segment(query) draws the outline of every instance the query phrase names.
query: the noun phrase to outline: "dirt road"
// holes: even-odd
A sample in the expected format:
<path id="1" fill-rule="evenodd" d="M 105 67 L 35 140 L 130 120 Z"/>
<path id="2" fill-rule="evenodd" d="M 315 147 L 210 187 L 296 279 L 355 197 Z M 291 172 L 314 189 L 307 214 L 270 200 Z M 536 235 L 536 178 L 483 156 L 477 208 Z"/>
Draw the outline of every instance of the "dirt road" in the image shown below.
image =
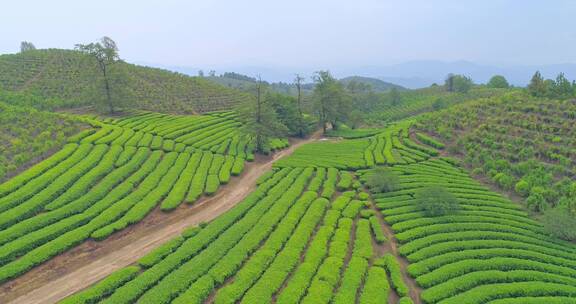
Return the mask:
<path id="1" fill-rule="evenodd" d="M 183 206 L 172 212 L 166 213 L 156 210 L 141 222 L 101 242 L 89 241 L 61 255 L 54 258 L 14 280 L 0 286 L 0 303 L 37 304 L 55 303 L 64 298 L 91 285 L 117 270 L 133 263 L 161 244 L 180 234 L 187 227 L 210 221 L 234 206 L 255 189 L 258 177 L 271 168 L 275 161 L 290 154 L 298 147 L 306 143 L 316 140 L 321 136 L 318 132 L 307 139 L 294 141 L 290 147 L 275 154 L 271 157 L 259 157 L 254 163 L 248 163 L 242 175 L 221 188 L 215 196 L 203 199 L 193 206 Z"/>

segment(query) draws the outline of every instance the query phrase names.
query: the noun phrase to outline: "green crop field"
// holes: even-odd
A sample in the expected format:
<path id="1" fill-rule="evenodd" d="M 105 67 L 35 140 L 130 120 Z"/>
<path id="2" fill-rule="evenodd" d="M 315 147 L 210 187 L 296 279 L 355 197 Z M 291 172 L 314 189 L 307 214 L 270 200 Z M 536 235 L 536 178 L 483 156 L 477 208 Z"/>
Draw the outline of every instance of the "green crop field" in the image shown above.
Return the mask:
<path id="1" fill-rule="evenodd" d="M 365 303 L 523 303 L 542 300 L 568 304 L 576 295 L 576 245 L 549 236 L 538 221 L 530 218 L 520 206 L 476 181 L 452 159 L 439 156 L 434 139 L 413 131 L 413 121 L 404 121 L 382 130 L 378 134 L 357 139 L 317 142 L 302 146 L 292 155 L 275 163 L 275 168 L 258 179 L 258 188 L 236 206 L 204 227 L 192 228 L 158 248 L 129 267 L 121 269 L 87 289 L 65 299 L 62 303 Z M 440 186 L 456 198 L 458 206 L 456 213 L 431 217 L 423 212 L 417 197 L 420 189 Z M 387 167 L 399 180 L 393 191 L 383 191 L 366 187 L 374 167 Z"/>
<path id="2" fill-rule="evenodd" d="M 4 181 L 7 176 L 12 176 L 21 168 L 33 160 L 44 157 L 47 152 L 60 149 L 63 144 L 66 143 L 67 137 L 75 133 L 83 124 L 77 119 L 53 113 L 44 112 L 25 107 L 17 107 L 3 103 L 0 97 L 0 181 Z"/>
<path id="3" fill-rule="evenodd" d="M 0 186 L 0 282 L 17 276 L 88 239 L 102 240 L 115 232 L 140 221 L 157 206 L 164 211 L 174 210 L 182 203 L 193 204 L 203 195 L 212 195 L 233 176 L 239 175 L 243 170 L 245 162 L 254 160 L 253 139 L 237 131 L 239 124 L 233 112 L 223 112 L 200 116 L 174 116 L 149 112 L 142 112 L 119 119 L 107 119 L 101 120 L 85 117 L 78 118 L 94 126 L 69 138 L 69 142 L 57 153 Z M 285 147 L 287 142 L 283 140 L 274 140 L 276 150 Z"/>
<path id="4" fill-rule="evenodd" d="M 183 49 L 190 53 L 190 66 L 172 66 L 173 70 L 197 73 L 197 77 L 129 63 L 123 59 L 164 49 L 149 33 L 163 27 L 160 13 L 153 29 L 142 27 L 151 43 L 145 53 L 128 44 L 124 54 L 109 36 L 71 49 L 36 49 L 31 42 L 22 41 L 20 53 L 0 55 L 0 303 L 60 304 L 270 304 L 576 304 L 576 83 L 561 73 L 549 80 L 549 70 L 534 73 L 526 88 L 518 87 L 519 80 L 498 75 L 477 84 L 468 75 L 449 74 L 442 78 L 427 70 L 417 77 L 386 76 L 381 79 L 359 76 L 336 79 L 327 69 L 310 75 L 293 74 L 294 82 L 268 82 L 287 77 L 279 68 L 262 71 L 267 76 L 216 71 L 204 65 L 207 55 L 223 55 L 232 48 L 238 58 L 246 58 L 240 47 L 251 27 L 235 24 L 242 33 L 218 49 L 200 43 L 189 49 L 188 40 L 202 42 L 199 30 L 209 32 L 214 24 L 189 29 L 169 60 L 177 60 Z M 439 63 L 427 62 L 425 67 L 457 67 L 485 74 L 491 67 L 474 68 L 470 62 Z M 273 60 L 275 39 L 284 33 L 264 29 L 266 46 L 264 60 Z M 424 64 L 418 62 L 390 66 L 387 73 Z M 395 79 L 411 88 L 426 82 L 420 89 L 407 89 L 382 79 Z M 219 15 L 219 23 L 235 17 L 236 13 Z M 375 43 L 361 47 L 367 59 Z M 249 54 L 256 60 L 257 43 Z M 296 55 L 287 42 L 281 46 Z M 212 35 L 216 46 L 222 36 Z M 147 8 L 138 6 L 134 15 Z"/>

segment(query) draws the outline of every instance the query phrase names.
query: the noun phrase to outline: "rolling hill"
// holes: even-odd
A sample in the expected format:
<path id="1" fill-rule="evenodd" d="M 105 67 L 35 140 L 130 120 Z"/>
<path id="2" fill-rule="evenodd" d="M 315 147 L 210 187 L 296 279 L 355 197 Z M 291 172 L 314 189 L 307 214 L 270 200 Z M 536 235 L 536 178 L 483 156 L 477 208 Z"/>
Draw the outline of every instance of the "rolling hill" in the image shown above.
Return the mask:
<path id="1" fill-rule="evenodd" d="M 386 92 L 394 88 L 401 90 L 406 90 L 406 88 L 395 84 L 378 79 L 369 77 L 357 76 L 349 76 L 351 77 L 346 77 L 339 80 L 345 85 L 347 85 L 351 82 L 354 81 L 358 83 L 369 85 L 371 89 L 375 92 Z"/>
<path id="2" fill-rule="evenodd" d="M 87 90 L 93 83 L 94 67 L 85 55 L 73 50 L 51 49 L 27 51 L 23 53 L 0 55 L 0 88 L 8 91 L 30 93 L 45 98 L 56 98 L 64 100 L 70 105 L 82 106 L 88 104 Z M 131 93 L 137 108 L 161 112 L 170 112 L 189 113 L 228 109 L 237 103 L 247 99 L 250 95 L 214 83 L 201 78 L 188 76 L 160 69 L 134 65 L 122 62 L 128 75 L 127 87 Z"/>

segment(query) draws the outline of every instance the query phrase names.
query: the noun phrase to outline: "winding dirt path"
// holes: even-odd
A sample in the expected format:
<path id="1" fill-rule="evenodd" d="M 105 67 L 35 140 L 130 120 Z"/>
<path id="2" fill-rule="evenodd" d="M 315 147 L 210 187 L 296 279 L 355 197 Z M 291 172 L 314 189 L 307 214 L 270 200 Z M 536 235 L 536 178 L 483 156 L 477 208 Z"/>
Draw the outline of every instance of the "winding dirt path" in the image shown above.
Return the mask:
<path id="1" fill-rule="evenodd" d="M 316 132 L 310 138 L 301 140 L 293 140 L 290 147 L 277 153 L 270 157 L 259 157 L 253 162 L 247 164 L 243 173 L 240 177 L 233 178 L 228 185 L 222 187 L 215 196 L 204 198 L 192 206 L 180 206 L 177 211 L 166 213 L 162 212 L 158 209 L 151 213 L 141 222 L 113 235 L 104 241 L 98 242 L 90 240 L 75 248 L 66 252 L 35 268 L 23 275 L 0 286 L 0 303 L 37 304 L 55 303 L 64 298 L 91 285 L 117 270 L 134 263 L 149 252 L 166 241 L 178 235 L 187 227 L 210 221 L 230 209 L 238 203 L 256 188 L 256 180 L 265 172 L 270 169 L 275 161 L 290 154 L 301 145 L 317 140 L 321 137 L 321 132 Z"/>

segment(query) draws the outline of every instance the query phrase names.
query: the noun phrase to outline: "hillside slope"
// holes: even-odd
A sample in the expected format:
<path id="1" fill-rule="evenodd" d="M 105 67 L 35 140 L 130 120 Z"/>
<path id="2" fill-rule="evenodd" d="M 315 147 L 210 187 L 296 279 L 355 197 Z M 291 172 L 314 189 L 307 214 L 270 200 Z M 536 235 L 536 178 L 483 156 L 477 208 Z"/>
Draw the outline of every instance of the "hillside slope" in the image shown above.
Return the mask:
<path id="1" fill-rule="evenodd" d="M 536 211 L 542 211 L 550 206 L 563 205 L 576 211 L 576 183 L 574 179 L 576 173 L 576 102 L 572 100 L 564 100 L 536 99 L 520 93 L 514 93 L 495 98 L 477 100 L 458 105 L 447 110 L 425 116 L 418 125 L 421 130 L 438 138 L 447 145 L 446 151 L 461 157 L 466 165 L 473 169 L 476 174 L 488 178 L 502 189 L 512 191 L 524 197 L 529 208 Z"/>
<path id="2" fill-rule="evenodd" d="M 0 182 L 17 172 L 18 168 L 27 164 L 34 159 L 43 157 L 48 151 L 61 147 L 66 140 L 66 137 L 78 131 L 80 121 L 58 114 L 39 111 L 30 108 L 13 106 L 0 102 Z"/>
<path id="3" fill-rule="evenodd" d="M 388 82 L 375 78 L 358 76 L 349 76 L 351 77 L 346 77 L 339 80 L 345 85 L 347 85 L 352 81 L 363 84 L 369 85 L 371 89 L 375 92 L 386 92 L 394 88 L 401 90 L 407 90 L 404 87 Z"/>
<path id="4" fill-rule="evenodd" d="M 71 50 L 50 49 L 29 51 L 17 54 L 0 55 L 0 88 L 11 91 L 31 93 L 47 98 L 59 98 L 79 106 L 87 104 L 87 93 L 93 82 L 95 68 L 84 54 Z M 155 68 L 144 67 L 126 63 L 122 63 L 130 76 L 127 85 L 134 96 L 136 107 L 143 109 L 164 112 L 179 112 L 188 113 L 227 109 L 239 102 L 249 98 L 247 94 L 214 83 L 197 77 L 192 77 Z"/>

